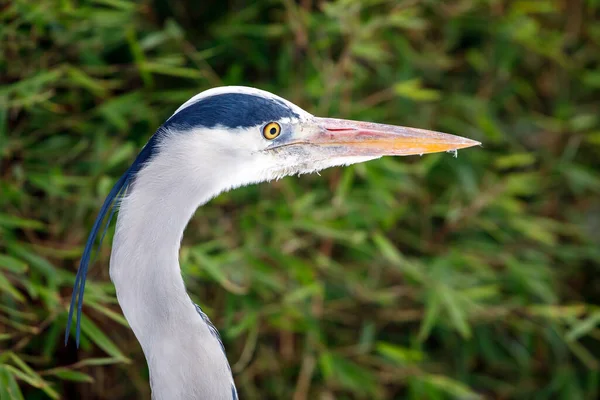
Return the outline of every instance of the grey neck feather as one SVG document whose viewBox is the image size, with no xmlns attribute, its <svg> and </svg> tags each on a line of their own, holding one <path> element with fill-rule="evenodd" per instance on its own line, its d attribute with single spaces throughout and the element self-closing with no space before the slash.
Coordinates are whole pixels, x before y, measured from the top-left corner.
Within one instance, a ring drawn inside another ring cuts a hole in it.
<svg viewBox="0 0 600 400">
<path fill-rule="evenodd" d="M 138 173 L 134 183 L 121 203 L 110 263 L 110 274 L 116 288 L 118 300 L 124 314 L 142 347 L 148 364 L 153 398 L 158 400 L 175 399 L 218 399 L 229 400 L 236 397 L 229 365 L 218 340 L 200 315 L 186 292 L 180 269 L 178 258 L 180 243 L 185 227 L 198 206 L 203 204 L 221 190 L 211 183 L 210 173 L 204 174 L 194 171 L 195 177 L 183 175 L 177 160 L 184 161 L 178 157 L 163 151 Z M 190 186 L 191 178 L 195 184 Z"/>
</svg>

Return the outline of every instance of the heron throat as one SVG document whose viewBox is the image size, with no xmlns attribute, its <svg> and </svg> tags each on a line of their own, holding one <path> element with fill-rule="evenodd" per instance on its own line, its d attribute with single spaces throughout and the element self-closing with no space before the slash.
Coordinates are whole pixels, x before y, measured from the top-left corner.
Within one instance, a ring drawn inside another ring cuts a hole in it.
<svg viewBox="0 0 600 400">
<path fill-rule="evenodd" d="M 186 291 L 180 268 L 178 257 L 180 245 L 185 227 L 197 208 L 216 195 L 221 190 L 213 184 L 209 173 L 203 174 L 196 170 L 192 182 L 178 166 L 177 148 L 162 148 L 136 175 L 120 205 L 110 264 L 110 276 L 116 287 L 117 297 L 124 314 L 142 347 L 150 370 L 151 386 L 154 399 L 192 399 L 205 398 L 230 400 L 235 392 L 228 362 L 219 342 L 211 328 L 201 316 Z"/>
</svg>

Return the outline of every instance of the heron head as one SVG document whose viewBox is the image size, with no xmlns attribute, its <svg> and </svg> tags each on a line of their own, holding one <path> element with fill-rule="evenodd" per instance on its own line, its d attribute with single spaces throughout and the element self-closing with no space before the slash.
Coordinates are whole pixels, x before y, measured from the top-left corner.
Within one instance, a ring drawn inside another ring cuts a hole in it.
<svg viewBox="0 0 600 400">
<path fill-rule="evenodd" d="M 185 224 L 197 207 L 225 190 L 248 184 L 280 178 L 289 175 L 314 172 L 333 166 L 354 164 L 388 155 L 411 155 L 456 150 L 480 144 L 474 140 L 426 130 L 364 122 L 316 117 L 290 102 L 268 92 L 248 87 L 221 87 L 202 92 L 185 103 L 159 128 L 128 169 L 114 185 L 104 202 L 88 238 L 76 280 L 68 319 L 67 334 L 77 303 L 77 343 L 79 343 L 79 329 L 85 281 L 93 246 L 98 233 L 102 231 L 102 221 L 109 214 L 108 221 L 103 229 L 105 233 L 115 209 L 113 207 L 119 199 L 120 213 L 132 227 L 139 228 L 149 221 L 160 226 L 152 226 L 143 236 L 155 241 L 164 226 L 163 220 L 151 213 L 158 210 L 168 216 L 166 221 L 182 231 L 172 235 L 173 247 L 178 247 Z M 138 241 L 141 235 L 131 235 L 128 240 Z M 180 227 L 172 222 L 178 220 L 184 222 Z M 121 245 L 126 242 L 122 236 Z"/>
<path fill-rule="evenodd" d="M 453 135 L 413 128 L 329 118 L 322 118 L 314 116 L 292 103 L 269 92 L 247 87 L 221 87 L 203 92 L 183 104 L 163 125 L 159 131 L 164 135 L 179 139 L 165 142 L 178 142 L 178 149 L 173 151 L 183 157 L 187 169 L 194 170 L 193 165 L 208 167 L 217 175 L 226 175 L 222 180 L 225 186 L 220 191 L 246 184 L 274 179 L 289 175 L 308 173 L 339 165 L 348 165 L 390 155 L 405 155 L 422 154 L 455 150 L 477 145 L 479 142 Z"/>
</svg>

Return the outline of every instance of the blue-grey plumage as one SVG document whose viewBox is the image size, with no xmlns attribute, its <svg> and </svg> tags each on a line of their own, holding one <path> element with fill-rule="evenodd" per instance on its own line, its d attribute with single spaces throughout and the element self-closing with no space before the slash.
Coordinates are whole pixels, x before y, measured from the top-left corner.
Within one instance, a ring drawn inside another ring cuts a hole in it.
<svg viewBox="0 0 600 400">
<path fill-rule="evenodd" d="M 275 179 L 290 175 L 314 172 L 330 167 L 367 161 L 386 155 L 405 155 L 457 150 L 480 143 L 456 136 L 418 129 L 354 121 L 315 117 L 290 102 L 265 91 L 244 87 L 222 87 L 205 91 L 186 102 L 157 130 L 105 199 L 88 239 L 76 277 L 69 313 L 65 344 L 68 338 L 75 308 L 77 309 L 76 340 L 78 345 L 85 282 L 93 247 L 99 232 L 103 230 L 101 242 L 115 210 L 119 209 L 110 262 L 110 276 L 115 285 L 119 303 L 144 352 L 149 368 L 153 399 L 237 399 L 237 393 L 219 333 L 207 316 L 188 296 L 180 271 L 178 253 L 184 229 L 196 209 L 220 193 L 236 187 Z"/>
</svg>

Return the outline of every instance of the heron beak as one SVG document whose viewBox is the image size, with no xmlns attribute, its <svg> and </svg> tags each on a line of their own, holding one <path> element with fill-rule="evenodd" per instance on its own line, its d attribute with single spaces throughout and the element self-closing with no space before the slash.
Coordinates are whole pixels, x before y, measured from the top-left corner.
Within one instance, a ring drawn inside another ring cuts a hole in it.
<svg viewBox="0 0 600 400">
<path fill-rule="evenodd" d="M 329 147 L 341 156 L 358 156 L 375 157 L 388 155 L 407 156 L 456 150 L 482 144 L 479 142 L 458 136 L 415 128 L 330 118 L 315 118 L 320 132 L 304 140 L 306 144 L 322 147 Z"/>
</svg>

